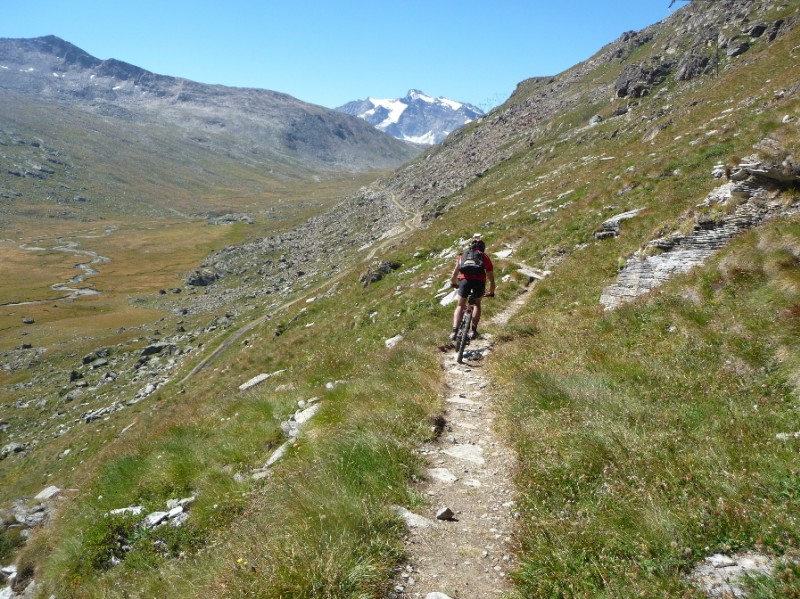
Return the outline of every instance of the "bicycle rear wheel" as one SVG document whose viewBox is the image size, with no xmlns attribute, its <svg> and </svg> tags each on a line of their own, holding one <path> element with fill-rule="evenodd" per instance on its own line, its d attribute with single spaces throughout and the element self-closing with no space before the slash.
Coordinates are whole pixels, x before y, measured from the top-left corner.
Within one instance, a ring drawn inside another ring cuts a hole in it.
<svg viewBox="0 0 800 599">
<path fill-rule="evenodd" d="M 457 362 L 462 364 L 464 351 L 468 342 L 468 338 L 472 317 L 472 313 L 470 309 L 463 315 L 460 328 L 458 332 L 456 342 Z"/>
</svg>

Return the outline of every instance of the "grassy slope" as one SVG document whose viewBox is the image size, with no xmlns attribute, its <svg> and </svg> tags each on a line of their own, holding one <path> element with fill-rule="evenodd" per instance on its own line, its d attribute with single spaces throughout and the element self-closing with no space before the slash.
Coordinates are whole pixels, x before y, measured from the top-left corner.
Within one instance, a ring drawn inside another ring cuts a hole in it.
<svg viewBox="0 0 800 599">
<path fill-rule="evenodd" d="M 764 65 L 723 73 L 719 80 L 701 82 L 694 97 L 678 96 L 668 115 L 652 122 L 668 127 L 649 145 L 630 135 L 603 139 L 616 125 L 605 123 L 587 144 L 564 149 L 556 160 L 574 167 L 548 176 L 546 163 L 530 174 L 549 177 L 528 196 L 550 198 L 570 188 L 569 205 L 554 214 L 532 218 L 519 246 L 532 265 L 560 253 L 552 278 L 538 284 L 522 315 L 501 334 L 505 340 L 491 365 L 505 394 L 505 430 L 519 450 L 522 466 L 518 476 L 524 516 L 521 531 L 523 564 L 517 578 L 521 596 L 676 596 L 690 591 L 682 575 L 711 553 L 762 550 L 780 555 L 797 551 L 800 532 L 795 516 L 800 502 L 795 442 L 776 441 L 776 434 L 799 430 L 797 341 L 800 250 L 797 220 L 772 223 L 739 239 L 702 269 L 676 280 L 662 290 L 614 313 L 604 313 L 596 300 L 613 277 L 619 260 L 657 236 L 663 224 L 670 230 L 686 227 L 679 216 L 691 212 L 714 183 L 708 175 L 713 164 L 750 154 L 753 143 L 767 134 L 782 140 L 790 150 L 798 150 L 797 98 L 781 103 L 773 93 L 792 85 L 796 60 L 778 48 Z M 646 206 L 641 216 L 624 224 L 620 239 L 596 243 L 590 235 L 607 216 Z M 496 197 L 526 185 L 521 163 L 503 168 L 504 189 L 489 184 L 480 195 Z M 764 585 L 764 596 L 797 596 L 796 572 L 782 571 L 777 582 Z M 491 207 L 498 229 L 506 228 L 498 217 L 512 203 L 501 199 Z M 522 224 L 518 214 L 503 236 L 513 241 Z M 622 197 L 616 193 L 632 182 L 639 186 Z M 779 125 L 784 114 L 794 115 L 794 124 Z M 782 40 L 784 51 L 796 43 L 796 38 Z M 603 154 L 615 158 L 605 162 L 588 157 Z"/>
<path fill-rule="evenodd" d="M 520 596 L 692 596 L 682 574 L 712 552 L 759 548 L 779 555 L 796 550 L 799 538 L 796 441 L 776 441 L 775 433 L 800 431 L 796 407 L 798 372 L 798 226 L 796 221 L 773 222 L 739 239 L 707 265 L 628 307 L 605 314 L 597 301 L 603 288 L 613 280 L 620 260 L 667 228 L 686 226 L 680 217 L 695 206 L 715 184 L 708 175 L 714 163 L 749 154 L 753 143 L 769 132 L 797 150 L 797 125 L 780 126 L 783 114 L 798 114 L 797 99 L 776 100 L 772 92 L 793 83 L 795 39 L 783 39 L 767 63 L 693 83 L 671 98 L 641 104 L 650 122 L 668 126 L 651 144 L 642 142 L 643 129 L 631 121 L 609 120 L 577 137 L 547 140 L 499 166 L 461 193 L 466 203 L 388 254 L 404 268 L 364 290 L 353 272 L 333 295 L 279 314 L 250 335 L 249 341 L 184 388 L 166 388 L 144 403 L 136 420 L 146 434 L 113 442 L 85 469 L 77 497 L 27 551 L 22 563 L 37 563 L 45 593 L 58 587 L 60 596 L 172 596 L 335 597 L 380 596 L 401 551 L 401 527 L 387 506 L 420 502 L 406 486 L 421 464 L 413 448 L 430 434 L 428 420 L 441 402 L 436 352 L 450 312 L 432 301 L 433 289 L 420 287 L 430 277 L 443 282 L 451 265 L 436 256 L 480 222 L 492 247 L 513 244 L 518 259 L 553 270 L 553 276 L 536 286 L 522 315 L 497 332 L 500 341 L 490 367 L 504 397 L 503 429 L 520 452 L 521 568 L 517 578 Z M 157 551 L 149 538 L 139 539 L 121 565 L 105 571 L 111 523 L 99 516 L 109 509 L 137 503 L 159 508 L 167 498 L 197 494 L 188 529 L 165 538 Z M 233 474 L 261 465 L 281 439 L 277 423 L 294 410 L 296 400 L 321 397 L 324 409 L 270 480 L 235 482 Z M 592 233 L 609 215 L 646 206 L 615 240 L 595 242 Z M 785 570 L 761 596 L 797 596 L 798 582 Z M 236 393 L 236 385 L 255 374 L 283 368 L 288 372 L 250 392 Z M 490 316 L 521 288 L 513 281 L 500 285 L 500 300 L 487 306 Z M 383 340 L 402 331 L 406 340 L 394 351 L 384 349 Z M 514 272 L 513 265 L 498 260 L 498 278 Z M 667 115 L 657 116 L 662 101 L 673 104 Z M 617 193 L 632 182 L 639 186 L 622 196 Z M 282 336 L 272 337 L 277 325 L 288 325 Z M 725 121 L 714 121 L 729 108 L 735 109 Z M 330 391 L 324 383 L 345 381 Z"/>
<path fill-rule="evenodd" d="M 264 209 L 263 200 L 308 196 L 321 179 L 334 183 L 352 178 L 349 174 L 314 170 L 292 161 L 266 158 L 250 154 L 233 139 L 219 135 L 200 140 L 192 138 L 177 126 L 146 124 L 106 118 L 61 106 L 55 115 L 51 104 L 21 98 L 0 105 L 0 144 L 4 164 L 21 166 L 34 171 L 41 165 L 48 170 L 43 178 L 10 176 L 4 171 L 0 189 L 23 194 L 20 201 L 3 202 L 3 213 L 82 219 L 117 218 L 122 215 L 161 217 L 167 215 Z M 76 195 L 87 197 L 88 202 L 68 202 Z"/>
</svg>

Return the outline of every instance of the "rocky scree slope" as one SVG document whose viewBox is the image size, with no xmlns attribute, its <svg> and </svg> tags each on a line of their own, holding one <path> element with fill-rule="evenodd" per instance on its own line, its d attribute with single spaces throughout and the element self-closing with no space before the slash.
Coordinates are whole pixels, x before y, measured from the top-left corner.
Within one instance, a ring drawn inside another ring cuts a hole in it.
<svg viewBox="0 0 800 599">
<path fill-rule="evenodd" d="M 395 167 L 410 159 L 418 152 L 416 148 L 375 130 L 363 121 L 335 111 L 303 102 L 288 95 L 266 90 L 237 88 L 199 83 L 180 78 L 160 75 L 115 59 L 102 60 L 55 36 L 31 39 L 0 39 L 0 96 L 13 92 L 24 98 L 78 108 L 101 119 L 112 119 L 118 122 L 176 126 L 183 129 L 186 143 L 218 147 L 220 151 L 227 151 L 248 162 L 294 162 L 306 167 L 319 169 L 354 170 Z"/>
</svg>

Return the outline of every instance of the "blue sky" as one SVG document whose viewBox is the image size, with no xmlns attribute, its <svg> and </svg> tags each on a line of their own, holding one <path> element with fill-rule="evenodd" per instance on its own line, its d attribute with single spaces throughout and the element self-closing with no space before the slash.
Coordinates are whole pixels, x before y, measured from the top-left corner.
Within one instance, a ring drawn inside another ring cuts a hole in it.
<svg viewBox="0 0 800 599">
<path fill-rule="evenodd" d="M 402 97 L 411 88 L 488 108 L 505 101 L 520 81 L 530 77 L 556 74 L 587 58 L 626 30 L 641 29 L 660 20 L 687 3 L 679 0 L 670 11 L 670 0 L 615 0 L 609 3 L 585 0 L 506 0 L 482 1 L 410 0 L 391 2 L 348 0 L 343 2 L 315 0 L 230 0 L 226 1 L 187 0 L 12 0 L 3 3 L 0 37 L 23 38 L 55 34 L 101 59 L 116 58 L 155 72 L 210 83 L 275 90 L 331 108 L 355 99 Z"/>
</svg>

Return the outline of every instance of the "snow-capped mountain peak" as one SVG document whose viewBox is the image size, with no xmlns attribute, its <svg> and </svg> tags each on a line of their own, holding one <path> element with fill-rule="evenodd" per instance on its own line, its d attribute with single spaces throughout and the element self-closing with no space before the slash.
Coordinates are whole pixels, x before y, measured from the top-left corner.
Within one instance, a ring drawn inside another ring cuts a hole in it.
<svg viewBox="0 0 800 599">
<path fill-rule="evenodd" d="M 411 89 L 403 99 L 381 99 L 369 97 L 365 100 L 354 101 L 337 108 L 337 110 L 362 118 L 377 128 L 386 132 L 401 140 L 424 145 L 430 145 L 441 142 L 449 133 L 471 121 L 483 116 L 483 112 L 475 106 L 440 97 L 434 98 L 419 90 Z"/>
</svg>

